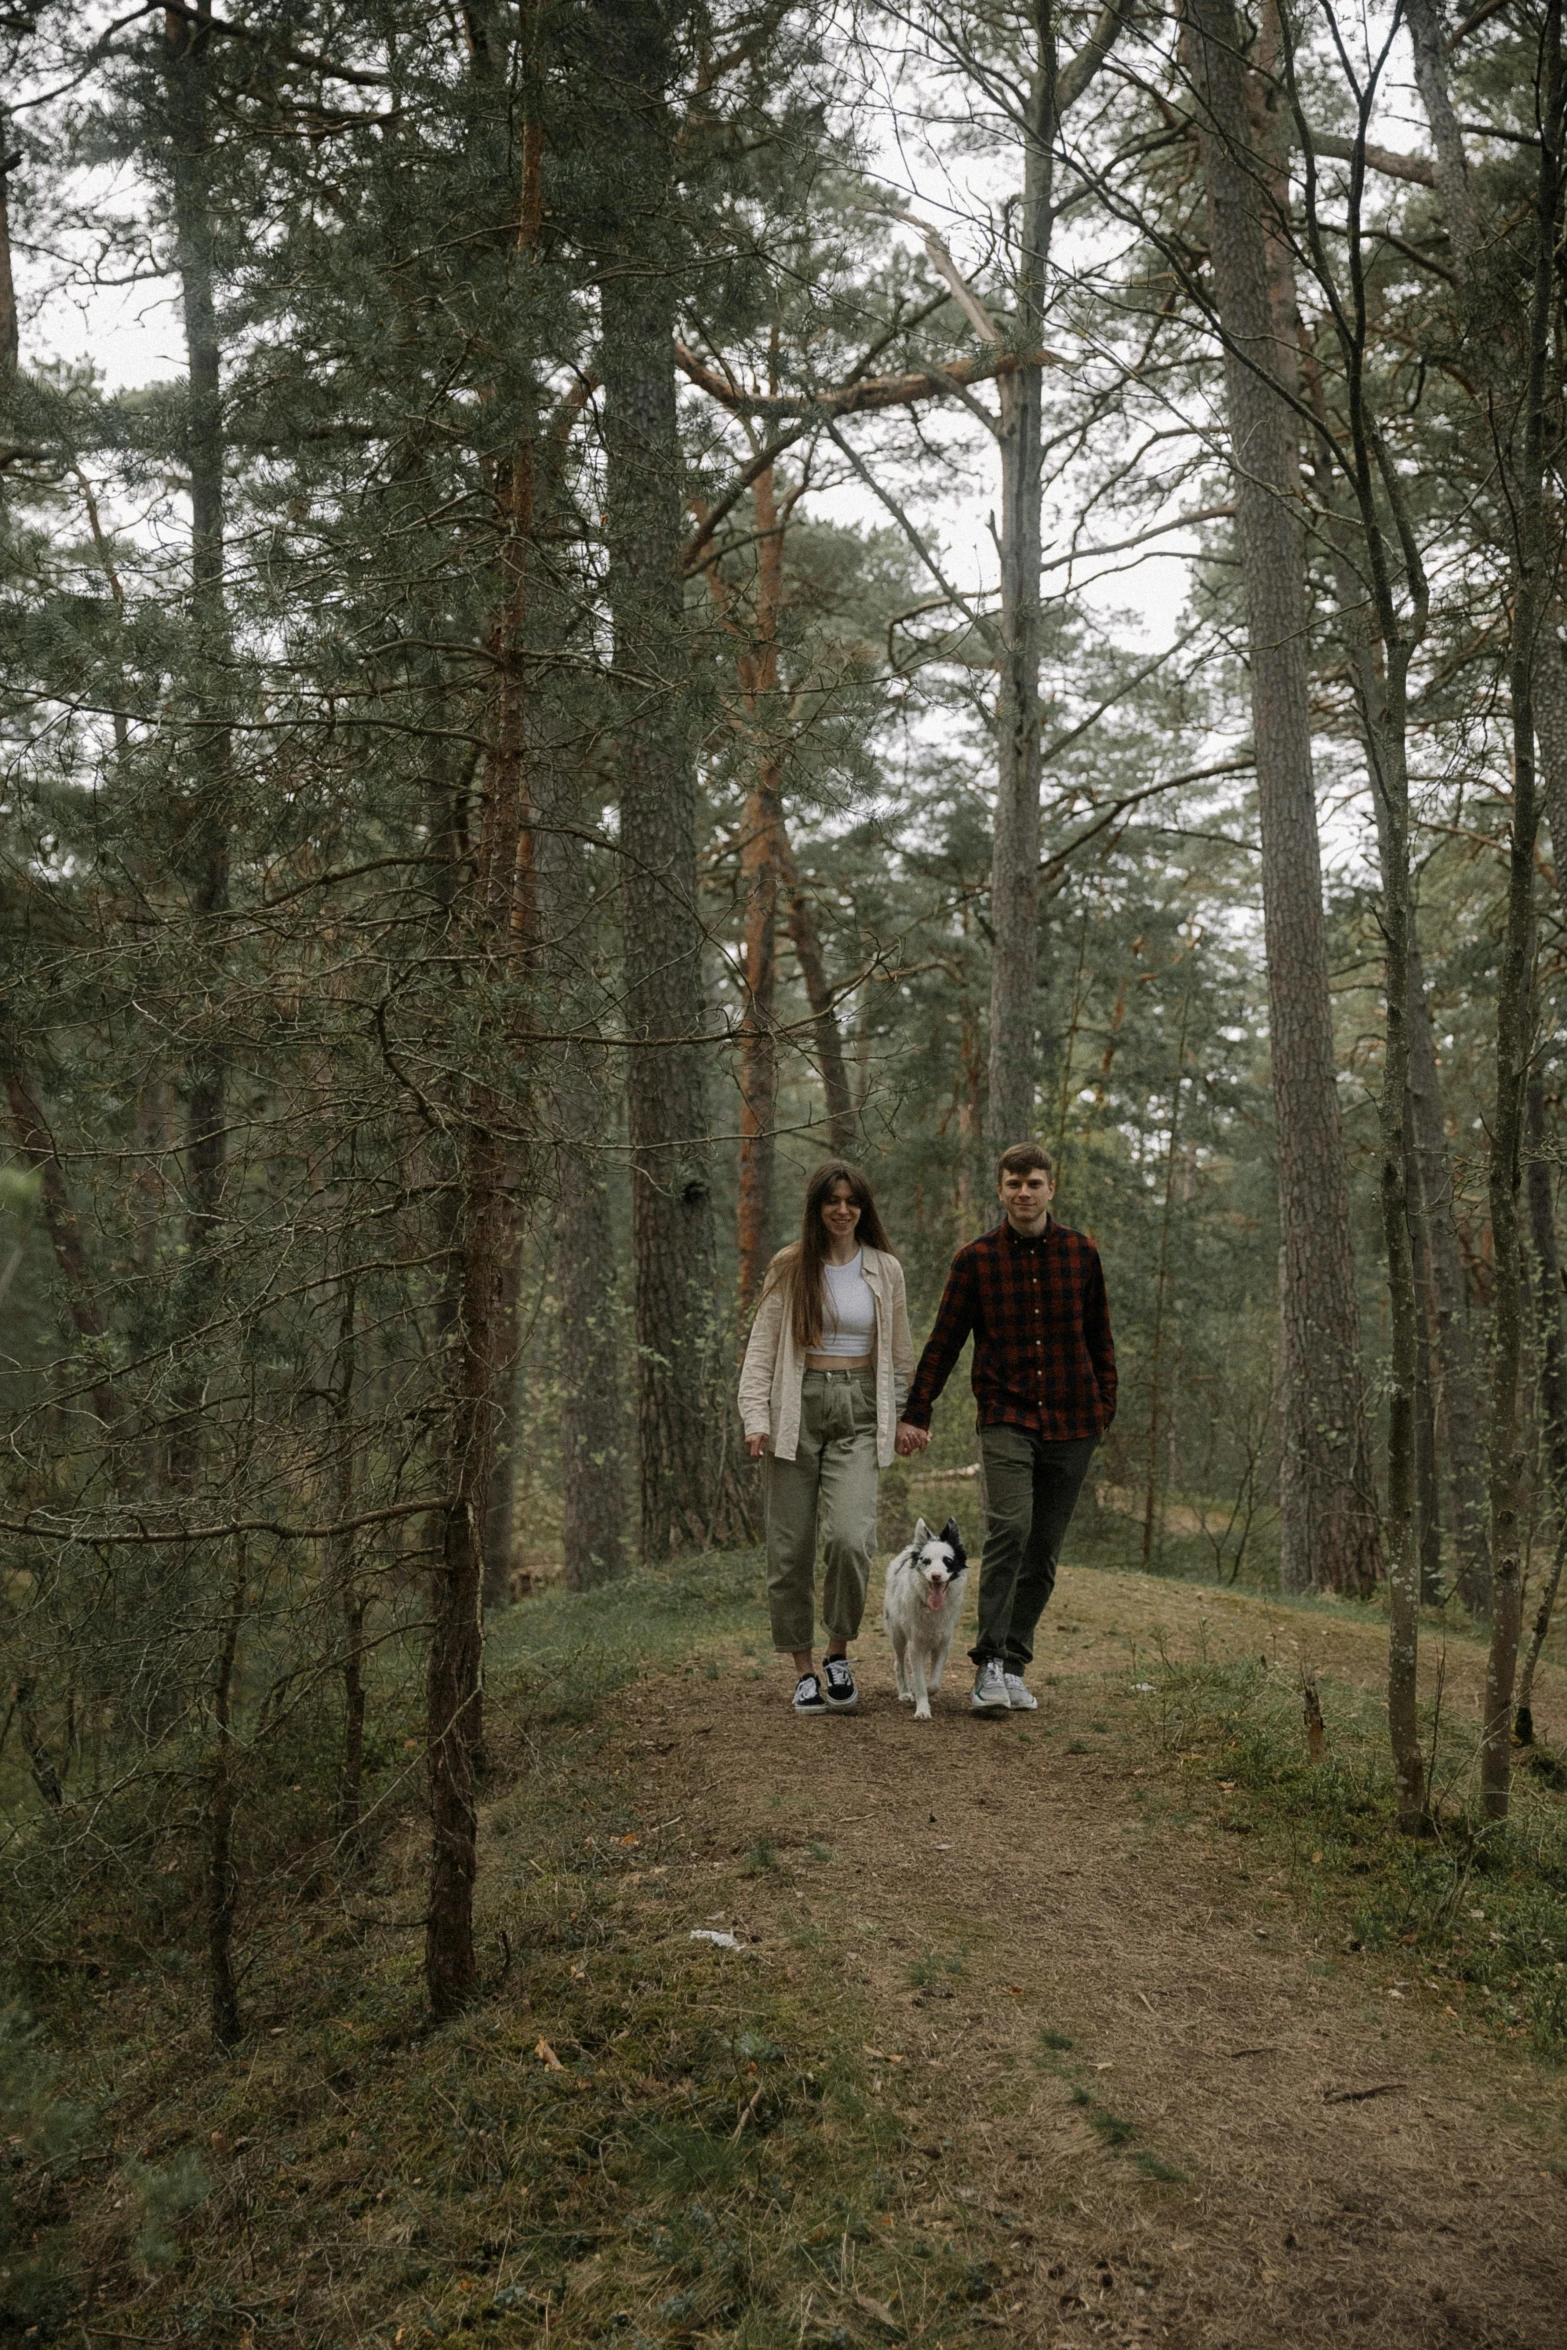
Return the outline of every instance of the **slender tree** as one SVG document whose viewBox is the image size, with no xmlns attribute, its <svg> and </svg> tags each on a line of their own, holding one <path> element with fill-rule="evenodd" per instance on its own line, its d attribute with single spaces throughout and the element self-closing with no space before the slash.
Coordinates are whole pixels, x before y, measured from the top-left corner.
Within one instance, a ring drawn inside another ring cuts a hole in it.
<svg viewBox="0 0 1567 2350">
<path fill-rule="evenodd" d="M 1188 0 L 1184 36 L 1207 184 L 1214 309 L 1222 338 L 1239 554 L 1247 614 L 1252 712 L 1260 810 L 1281 1245 L 1280 1318 L 1284 1435 L 1281 1474 L 1281 1571 L 1286 1588 L 1369 1592 L 1380 1573 L 1380 1544 L 1360 1370 L 1347 1178 L 1337 1099 L 1311 740 L 1297 426 L 1280 377 L 1294 365 L 1276 339 L 1263 222 L 1261 173 L 1249 112 L 1239 25 L 1229 0 Z"/>
</svg>

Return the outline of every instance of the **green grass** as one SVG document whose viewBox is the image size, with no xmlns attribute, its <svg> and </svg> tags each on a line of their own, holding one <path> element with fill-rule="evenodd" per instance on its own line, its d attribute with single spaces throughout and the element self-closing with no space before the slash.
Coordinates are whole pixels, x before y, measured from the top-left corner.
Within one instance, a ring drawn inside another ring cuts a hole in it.
<svg viewBox="0 0 1567 2350">
<path fill-rule="evenodd" d="M 1473 1731 L 1439 1723 L 1428 1707 L 1423 1726 L 1427 1758 L 1433 1754 L 1433 1835 L 1415 1841 L 1396 1833 L 1384 1707 L 1378 1695 L 1324 1674 L 1319 1679 L 1329 1750 L 1316 1766 L 1307 1759 L 1299 1684 L 1259 1662 L 1149 1666 L 1153 1734 L 1165 1764 L 1179 1773 L 1184 1793 L 1220 1829 L 1245 1839 L 1248 1864 L 1276 1868 L 1328 1949 L 1397 1961 L 1398 1987 L 1410 1996 L 1431 1995 L 1557 2061 L 1567 2057 L 1567 1798 L 1520 1756 L 1509 1821 L 1499 1826 L 1480 1820 L 1475 1799 Z"/>
<path fill-rule="evenodd" d="M 422 2017 L 417 1930 L 426 1860 L 417 1817 L 375 1853 L 363 1878 L 247 1913 L 242 1937 L 247 2038 L 229 2059 L 211 2053 L 198 1966 L 160 1962 L 52 2019 L 53 2090 L 77 2109 L 65 2137 L 17 2129 L 11 2198 L 35 2240 L 26 2308 L 0 2319 L 39 2340 L 192 2340 L 230 2350 L 286 2339 L 301 2350 L 423 2350 L 464 2340 L 557 2345 L 721 2343 L 745 2350 L 878 2339 L 860 2293 L 951 2346 L 978 2342 L 1000 2237 L 983 2213 L 934 2229 L 900 2121 L 865 2061 L 871 2019 L 819 1936 L 766 1952 L 693 1942 L 716 1888 L 676 1847 L 663 1858 L 633 1805 L 644 1789 L 604 1737 L 639 1672 L 704 1673 L 730 1636 L 757 1635 L 760 1575 L 749 1556 L 690 1562 L 588 1595 L 552 1592 L 526 1602 L 495 1627 L 487 1694 L 490 1765 L 477 1914 L 484 1992 L 459 2022 L 433 2031 Z M 40 2052 L 19 2042 L 25 2096 L 34 2100 Z"/>
<path fill-rule="evenodd" d="M 906 1981 L 911 1989 L 922 1990 L 945 1987 L 949 1978 L 962 1977 L 966 1974 L 966 1964 L 961 1956 L 930 1951 L 912 1962 L 907 1970 Z"/>
<path fill-rule="evenodd" d="M 1085 2065 L 1076 2055 L 1072 2038 L 1052 2028 L 1042 2028 L 1037 2035 L 1038 2052 L 1034 2061 L 1041 2070 L 1055 2074 L 1067 2088 L 1069 2106 L 1080 2114 L 1108 2152 L 1125 2160 L 1138 2175 L 1154 2183 L 1173 2184 L 1187 2183 L 1190 2173 L 1153 2151 L 1136 2143 L 1141 2133 L 1138 2125 L 1104 2105 L 1091 2084 Z"/>
</svg>

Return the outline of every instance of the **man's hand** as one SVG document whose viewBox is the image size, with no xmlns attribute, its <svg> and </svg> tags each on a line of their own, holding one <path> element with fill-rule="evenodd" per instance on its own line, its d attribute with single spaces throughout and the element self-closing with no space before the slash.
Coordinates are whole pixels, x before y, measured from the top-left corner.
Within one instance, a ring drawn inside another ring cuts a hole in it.
<svg viewBox="0 0 1567 2350">
<path fill-rule="evenodd" d="M 902 1458 L 928 1450 L 931 1439 L 929 1430 L 915 1426 L 905 1421 L 899 1421 L 895 1434 L 895 1453 Z"/>
<path fill-rule="evenodd" d="M 764 1455 L 768 1439 L 764 1434 L 747 1434 L 745 1440 L 747 1455 L 753 1462 L 760 1461 Z"/>
</svg>

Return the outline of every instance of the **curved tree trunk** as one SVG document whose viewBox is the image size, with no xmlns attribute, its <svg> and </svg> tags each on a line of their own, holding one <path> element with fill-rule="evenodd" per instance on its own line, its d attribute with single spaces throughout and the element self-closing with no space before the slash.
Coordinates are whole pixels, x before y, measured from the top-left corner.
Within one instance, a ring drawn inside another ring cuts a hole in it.
<svg viewBox="0 0 1567 2350">
<path fill-rule="evenodd" d="M 1297 431 L 1292 413 L 1276 388 L 1282 363 L 1273 323 L 1256 154 L 1249 120 L 1237 18 L 1230 0 L 1188 0 L 1184 43 L 1195 93 L 1209 200 L 1213 285 L 1225 350 L 1226 390 L 1236 494 L 1236 532 L 1246 601 L 1259 798 L 1281 1241 L 1280 1333 L 1284 1423 L 1281 1477 L 1281 1573 L 1286 1588 L 1368 1593 L 1380 1574 L 1380 1543 L 1363 1396 L 1346 1167 L 1338 1111 L 1309 712 L 1303 536 L 1299 516 Z"/>
</svg>

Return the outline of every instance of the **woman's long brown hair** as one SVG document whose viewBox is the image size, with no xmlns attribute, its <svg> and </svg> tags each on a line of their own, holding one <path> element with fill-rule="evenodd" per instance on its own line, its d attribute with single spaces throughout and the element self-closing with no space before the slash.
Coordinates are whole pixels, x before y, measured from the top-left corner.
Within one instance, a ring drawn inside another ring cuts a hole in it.
<svg viewBox="0 0 1567 2350">
<path fill-rule="evenodd" d="M 842 1159 L 829 1159 L 812 1172 L 806 1188 L 800 1240 L 780 1253 L 769 1273 L 767 1285 L 788 1284 L 788 1307 L 795 1345 L 803 1351 L 818 1351 L 821 1347 L 827 1236 L 820 1211 L 837 1182 L 846 1182 L 860 1211 L 856 1242 L 888 1255 L 892 1252 L 866 1177 L 862 1169 Z"/>
</svg>

